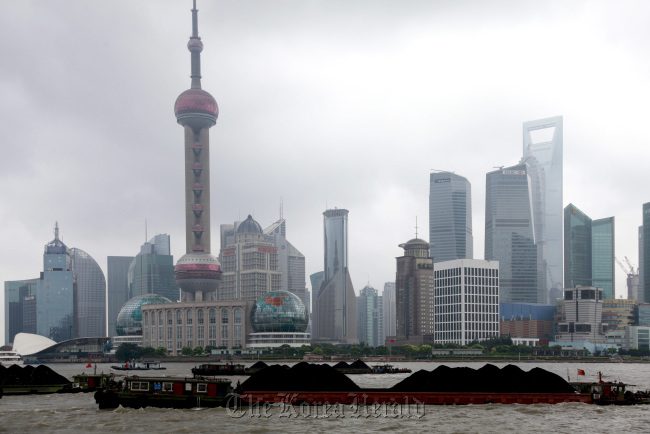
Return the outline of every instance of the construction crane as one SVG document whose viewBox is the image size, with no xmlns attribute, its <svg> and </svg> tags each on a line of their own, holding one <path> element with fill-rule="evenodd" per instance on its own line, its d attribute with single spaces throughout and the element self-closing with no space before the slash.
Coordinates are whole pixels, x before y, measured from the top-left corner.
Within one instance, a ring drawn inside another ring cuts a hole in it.
<svg viewBox="0 0 650 434">
<path fill-rule="evenodd" d="M 620 267 L 627 274 L 627 279 L 628 299 L 638 299 L 639 274 L 639 270 L 632 263 L 627 257 L 624 257 L 627 264 L 627 268 L 617 257 L 615 260 Z"/>
<path fill-rule="evenodd" d="M 634 275 L 638 274 L 638 270 L 635 271 L 635 268 L 631 262 L 627 257 L 624 257 L 629 268 L 629 269 L 617 258 L 615 258 L 615 260 L 620 267 L 628 276 Z"/>
<path fill-rule="evenodd" d="M 636 272 L 634 266 L 627 256 L 624 257 L 626 262 L 630 268 L 631 272 L 631 274 L 638 274 L 638 268 L 636 268 Z"/>
</svg>

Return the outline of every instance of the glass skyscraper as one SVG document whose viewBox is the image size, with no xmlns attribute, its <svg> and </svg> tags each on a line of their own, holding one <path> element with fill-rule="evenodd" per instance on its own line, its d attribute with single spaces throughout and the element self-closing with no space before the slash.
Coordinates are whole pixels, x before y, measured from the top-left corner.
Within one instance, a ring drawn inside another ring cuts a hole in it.
<svg viewBox="0 0 650 434">
<path fill-rule="evenodd" d="M 639 233 L 640 278 L 639 301 L 647 303 L 650 302 L 650 278 L 648 278 L 650 270 L 650 242 L 650 202 L 643 204 L 642 209 L 643 214 L 642 217 L 643 226 Z"/>
<path fill-rule="evenodd" d="M 83 250 L 73 247 L 70 251 L 74 282 L 74 303 L 75 337 L 106 337 L 106 280 L 103 272 L 95 260 Z"/>
<path fill-rule="evenodd" d="M 348 344 L 357 344 L 356 297 L 348 269 L 348 250 L 347 246 L 348 210 L 342 209 L 331 209 L 324 212 L 324 269 L 323 280 L 320 287 L 315 291 L 312 302 L 313 310 L 312 336 L 315 341 Z"/>
<path fill-rule="evenodd" d="M 485 260 L 499 260 L 499 272 L 500 298 L 502 302 L 542 303 L 546 301 L 547 289 L 539 284 L 538 267 L 538 253 L 533 206 L 534 188 L 529 171 L 529 167 L 525 162 L 517 165 L 487 173 L 486 179 L 485 250 Z"/>
<path fill-rule="evenodd" d="M 614 262 L 615 258 L 614 248 L 615 244 L 614 217 L 593 220 L 581 211 L 574 204 L 569 204 L 564 211 L 564 223 L 565 227 L 564 244 L 564 286 L 568 288 L 578 285 L 585 286 L 595 286 L 603 289 L 603 296 L 606 300 L 615 298 Z"/>
<path fill-rule="evenodd" d="M 129 300 L 130 296 L 128 280 L 128 272 L 130 265 L 133 261 L 134 257 L 130 256 L 108 256 L 107 261 L 107 288 L 108 310 L 108 337 L 116 336 L 116 320 L 122 306 Z"/>
<path fill-rule="evenodd" d="M 562 284 L 563 270 L 563 120 L 561 116 L 525 122 L 523 126 L 523 161 L 529 164 L 533 185 L 533 206 L 536 219 L 536 226 L 535 230 L 540 253 L 538 280 L 540 287 L 546 288 L 544 297 L 539 302 L 547 303 L 548 293 L 552 288 L 557 292 Z"/>
<path fill-rule="evenodd" d="M 145 294 L 157 294 L 174 301 L 180 300 L 180 289 L 174 278 L 174 269 L 173 258 L 170 253 L 170 239 L 168 234 L 159 234 L 154 237 L 142 245 L 140 253 L 135 257 L 130 266 L 128 275 L 130 292 L 130 298 Z"/>
<path fill-rule="evenodd" d="M 429 250 L 434 262 L 439 262 L 456 259 L 473 259 L 473 251 L 472 218 L 471 199 L 471 184 L 463 177 L 450 172 L 436 172 L 430 174 L 429 217 L 429 241 L 435 245 Z"/>
</svg>

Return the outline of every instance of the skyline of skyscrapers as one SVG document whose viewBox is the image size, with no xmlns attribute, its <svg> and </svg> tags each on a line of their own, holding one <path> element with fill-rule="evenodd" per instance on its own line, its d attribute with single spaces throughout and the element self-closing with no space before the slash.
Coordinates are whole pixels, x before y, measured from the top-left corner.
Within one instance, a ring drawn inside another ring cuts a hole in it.
<svg viewBox="0 0 650 434">
<path fill-rule="evenodd" d="M 432 245 L 430 255 L 435 263 L 454 259 L 473 258 L 472 208 L 471 203 L 471 185 L 467 179 L 452 172 L 442 171 L 430 173 L 429 204 L 429 241 Z"/>
<path fill-rule="evenodd" d="M 348 267 L 348 210 L 342 209 L 331 209 L 323 212 L 324 242 L 324 264 L 323 279 L 319 289 L 313 293 L 312 306 L 313 310 L 312 319 L 312 337 L 314 341 L 322 341 L 336 343 L 357 344 L 357 321 L 356 295 L 352 283 Z"/>
</svg>

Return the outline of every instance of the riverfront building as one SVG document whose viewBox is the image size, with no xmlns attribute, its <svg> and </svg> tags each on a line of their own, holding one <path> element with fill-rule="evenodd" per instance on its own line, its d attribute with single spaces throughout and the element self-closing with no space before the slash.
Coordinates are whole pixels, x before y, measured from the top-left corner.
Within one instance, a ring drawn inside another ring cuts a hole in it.
<svg viewBox="0 0 650 434">
<path fill-rule="evenodd" d="M 466 345 L 471 342 L 493 339 L 499 336 L 499 263 L 495 261 L 468 259 L 459 259 L 435 264 L 435 288 L 434 292 L 435 320 L 435 343 L 454 343 L 460 345 Z"/>
<path fill-rule="evenodd" d="M 593 343 L 603 343 L 606 341 L 602 319 L 603 305 L 603 292 L 602 288 L 592 287 L 576 286 L 576 287 L 564 289 L 564 317 L 558 324 L 558 335 L 556 341 L 565 342 L 580 342 L 587 341 Z"/>
<path fill-rule="evenodd" d="M 436 263 L 456 259 L 473 258 L 472 210 L 471 205 L 471 184 L 463 177 L 450 172 L 436 172 L 430 174 L 429 215 L 429 240 L 432 245 L 430 255 Z"/>
</svg>

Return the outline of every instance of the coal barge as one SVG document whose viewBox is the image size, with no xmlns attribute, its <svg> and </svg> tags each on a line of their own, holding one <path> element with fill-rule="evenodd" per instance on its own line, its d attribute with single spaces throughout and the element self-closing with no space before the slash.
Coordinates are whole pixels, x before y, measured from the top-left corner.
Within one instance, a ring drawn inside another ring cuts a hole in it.
<svg viewBox="0 0 650 434">
<path fill-rule="evenodd" d="M 512 364 L 501 368 L 488 364 L 478 369 L 464 367 L 452 368 L 443 365 L 431 371 L 419 370 L 392 387 L 384 389 L 361 388 L 348 377 L 331 366 L 302 362 L 292 367 L 277 365 L 269 366 L 252 375 L 232 391 L 230 380 L 196 376 L 192 378 L 148 377 L 127 377 L 115 387 L 96 392 L 95 397 L 100 409 L 111 409 L 120 406 L 136 408 L 147 407 L 183 408 L 227 406 L 230 410 L 246 406 L 257 406 L 261 403 L 292 405 L 375 405 L 379 404 L 402 405 L 532 404 L 554 404 L 572 402 L 606 405 L 648 404 L 650 399 L 626 392 L 624 383 L 584 383 L 579 390 L 557 375 L 540 368 L 534 368 L 527 372 Z"/>
</svg>

